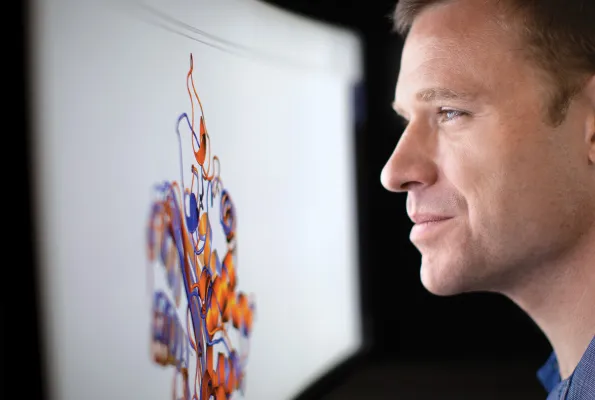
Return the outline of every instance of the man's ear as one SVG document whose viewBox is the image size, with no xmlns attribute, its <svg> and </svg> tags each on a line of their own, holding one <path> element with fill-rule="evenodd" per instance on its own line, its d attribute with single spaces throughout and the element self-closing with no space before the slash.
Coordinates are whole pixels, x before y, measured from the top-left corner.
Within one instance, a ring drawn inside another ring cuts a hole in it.
<svg viewBox="0 0 595 400">
<path fill-rule="evenodd" d="M 595 75 L 593 75 L 587 82 L 584 93 L 587 97 L 590 107 L 589 117 L 587 121 L 586 132 L 586 140 L 589 147 L 589 151 L 588 156 L 591 164 L 595 164 Z"/>
</svg>

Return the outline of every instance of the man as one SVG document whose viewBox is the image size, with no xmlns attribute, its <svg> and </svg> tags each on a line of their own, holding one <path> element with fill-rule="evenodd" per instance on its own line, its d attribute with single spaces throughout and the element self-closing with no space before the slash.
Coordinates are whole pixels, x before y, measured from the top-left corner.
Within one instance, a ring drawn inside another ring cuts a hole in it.
<svg viewBox="0 0 595 400">
<path fill-rule="evenodd" d="M 407 213 L 415 223 L 410 238 L 422 255 L 421 281 L 431 293 L 443 296 L 475 291 L 493 291 L 508 296 L 539 325 L 554 349 L 551 359 L 538 373 L 551 399 L 595 399 L 595 0 L 399 0 L 395 14 L 396 29 L 406 37 L 393 107 L 406 120 L 406 128 L 380 176 L 384 187 L 395 192 L 407 192 Z"/>
</svg>

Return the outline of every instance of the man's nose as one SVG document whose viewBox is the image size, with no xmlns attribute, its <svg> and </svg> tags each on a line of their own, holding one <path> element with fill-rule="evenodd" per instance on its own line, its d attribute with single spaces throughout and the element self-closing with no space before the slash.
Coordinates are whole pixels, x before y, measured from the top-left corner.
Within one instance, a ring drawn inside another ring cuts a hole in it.
<svg viewBox="0 0 595 400">
<path fill-rule="evenodd" d="M 435 162 L 436 139 L 434 134 L 428 129 L 421 126 L 415 126 L 411 122 L 402 135 L 394 151 L 381 172 L 381 183 L 388 190 L 394 192 L 405 192 L 419 186 L 430 186 L 436 182 L 438 175 L 438 169 Z"/>
</svg>

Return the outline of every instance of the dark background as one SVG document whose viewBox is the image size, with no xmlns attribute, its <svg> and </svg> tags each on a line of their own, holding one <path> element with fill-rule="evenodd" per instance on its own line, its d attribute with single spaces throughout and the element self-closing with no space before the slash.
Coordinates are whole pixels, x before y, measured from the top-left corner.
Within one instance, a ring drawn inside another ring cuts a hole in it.
<svg viewBox="0 0 595 400">
<path fill-rule="evenodd" d="M 405 211 L 405 194 L 390 194 L 381 187 L 379 178 L 381 169 L 396 145 L 402 131 L 400 124 L 391 108 L 403 41 L 392 31 L 389 16 L 394 8 L 394 1 L 376 0 L 261 0 L 286 10 L 355 31 L 362 39 L 364 62 L 364 94 L 366 117 L 356 128 L 357 167 L 361 277 L 361 306 L 365 351 L 334 370 L 303 392 L 298 399 L 544 399 L 546 394 L 537 381 L 534 373 L 552 351 L 544 336 L 528 317 L 505 297 L 491 294 L 473 294 L 444 298 L 431 295 L 421 285 L 419 278 L 420 255 L 409 241 L 410 222 Z M 7 282 L 22 282 L 28 294 L 20 303 L 20 310 L 31 310 L 31 314 L 3 309 L 2 340 L 2 374 L 0 388 L 3 392 L 11 378 L 5 376 L 10 360 L 10 371 L 27 381 L 27 398 L 41 398 L 47 383 L 36 360 L 41 360 L 37 314 L 38 299 L 35 289 L 35 258 L 30 215 L 30 158 L 27 135 L 16 135 L 4 144 L 16 160 L 11 166 L 18 177 L 13 189 L 24 200 L 13 202 L 5 225 L 13 227 L 13 252 L 19 256 L 17 267 L 7 268 Z M 29 130 L 27 97 L 33 92 L 25 78 L 27 73 L 25 7 L 27 2 L 20 3 L 20 18 L 11 18 L 15 30 L 22 33 L 20 40 L 9 40 L 11 48 L 10 76 L 18 77 L 8 83 L 16 89 L 13 99 L 15 129 Z"/>
<path fill-rule="evenodd" d="M 361 268 L 362 311 L 367 352 L 353 363 L 329 374 L 332 379 L 324 379 L 304 393 L 302 398 L 320 398 L 324 393 L 334 392 L 329 398 L 474 398 L 541 399 L 547 396 L 536 379 L 536 371 L 545 361 L 552 350 L 542 333 L 527 315 L 508 299 L 496 294 L 468 294 L 451 297 L 438 297 L 430 294 L 422 286 L 419 277 L 420 254 L 408 240 L 412 224 L 407 216 L 405 206 L 406 195 L 389 193 L 380 184 L 380 171 L 396 145 L 403 129 L 391 108 L 399 67 L 403 41 L 392 29 L 391 15 L 397 2 L 384 0 L 266 0 L 266 2 L 304 16 L 352 30 L 360 35 L 363 47 L 364 67 L 364 91 L 366 118 L 356 129 Z"/>
</svg>

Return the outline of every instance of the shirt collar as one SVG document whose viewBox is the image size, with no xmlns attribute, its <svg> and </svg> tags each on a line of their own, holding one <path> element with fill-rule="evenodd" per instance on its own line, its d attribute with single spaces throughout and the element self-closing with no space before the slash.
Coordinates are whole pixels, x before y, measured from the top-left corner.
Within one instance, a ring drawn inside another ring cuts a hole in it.
<svg viewBox="0 0 595 400">
<path fill-rule="evenodd" d="M 546 362 L 537 372 L 537 376 L 542 385 L 548 393 L 556 387 L 561 381 L 558 362 L 555 352 L 552 352 Z"/>
<path fill-rule="evenodd" d="M 547 391 L 549 393 L 562 381 L 560 374 L 558 361 L 555 352 L 552 352 L 546 362 L 537 372 L 537 376 L 542 385 Z M 573 375 L 579 370 L 581 370 L 581 366 L 587 363 L 591 363 L 595 366 L 595 334 L 577 367 L 573 373 Z"/>
</svg>

